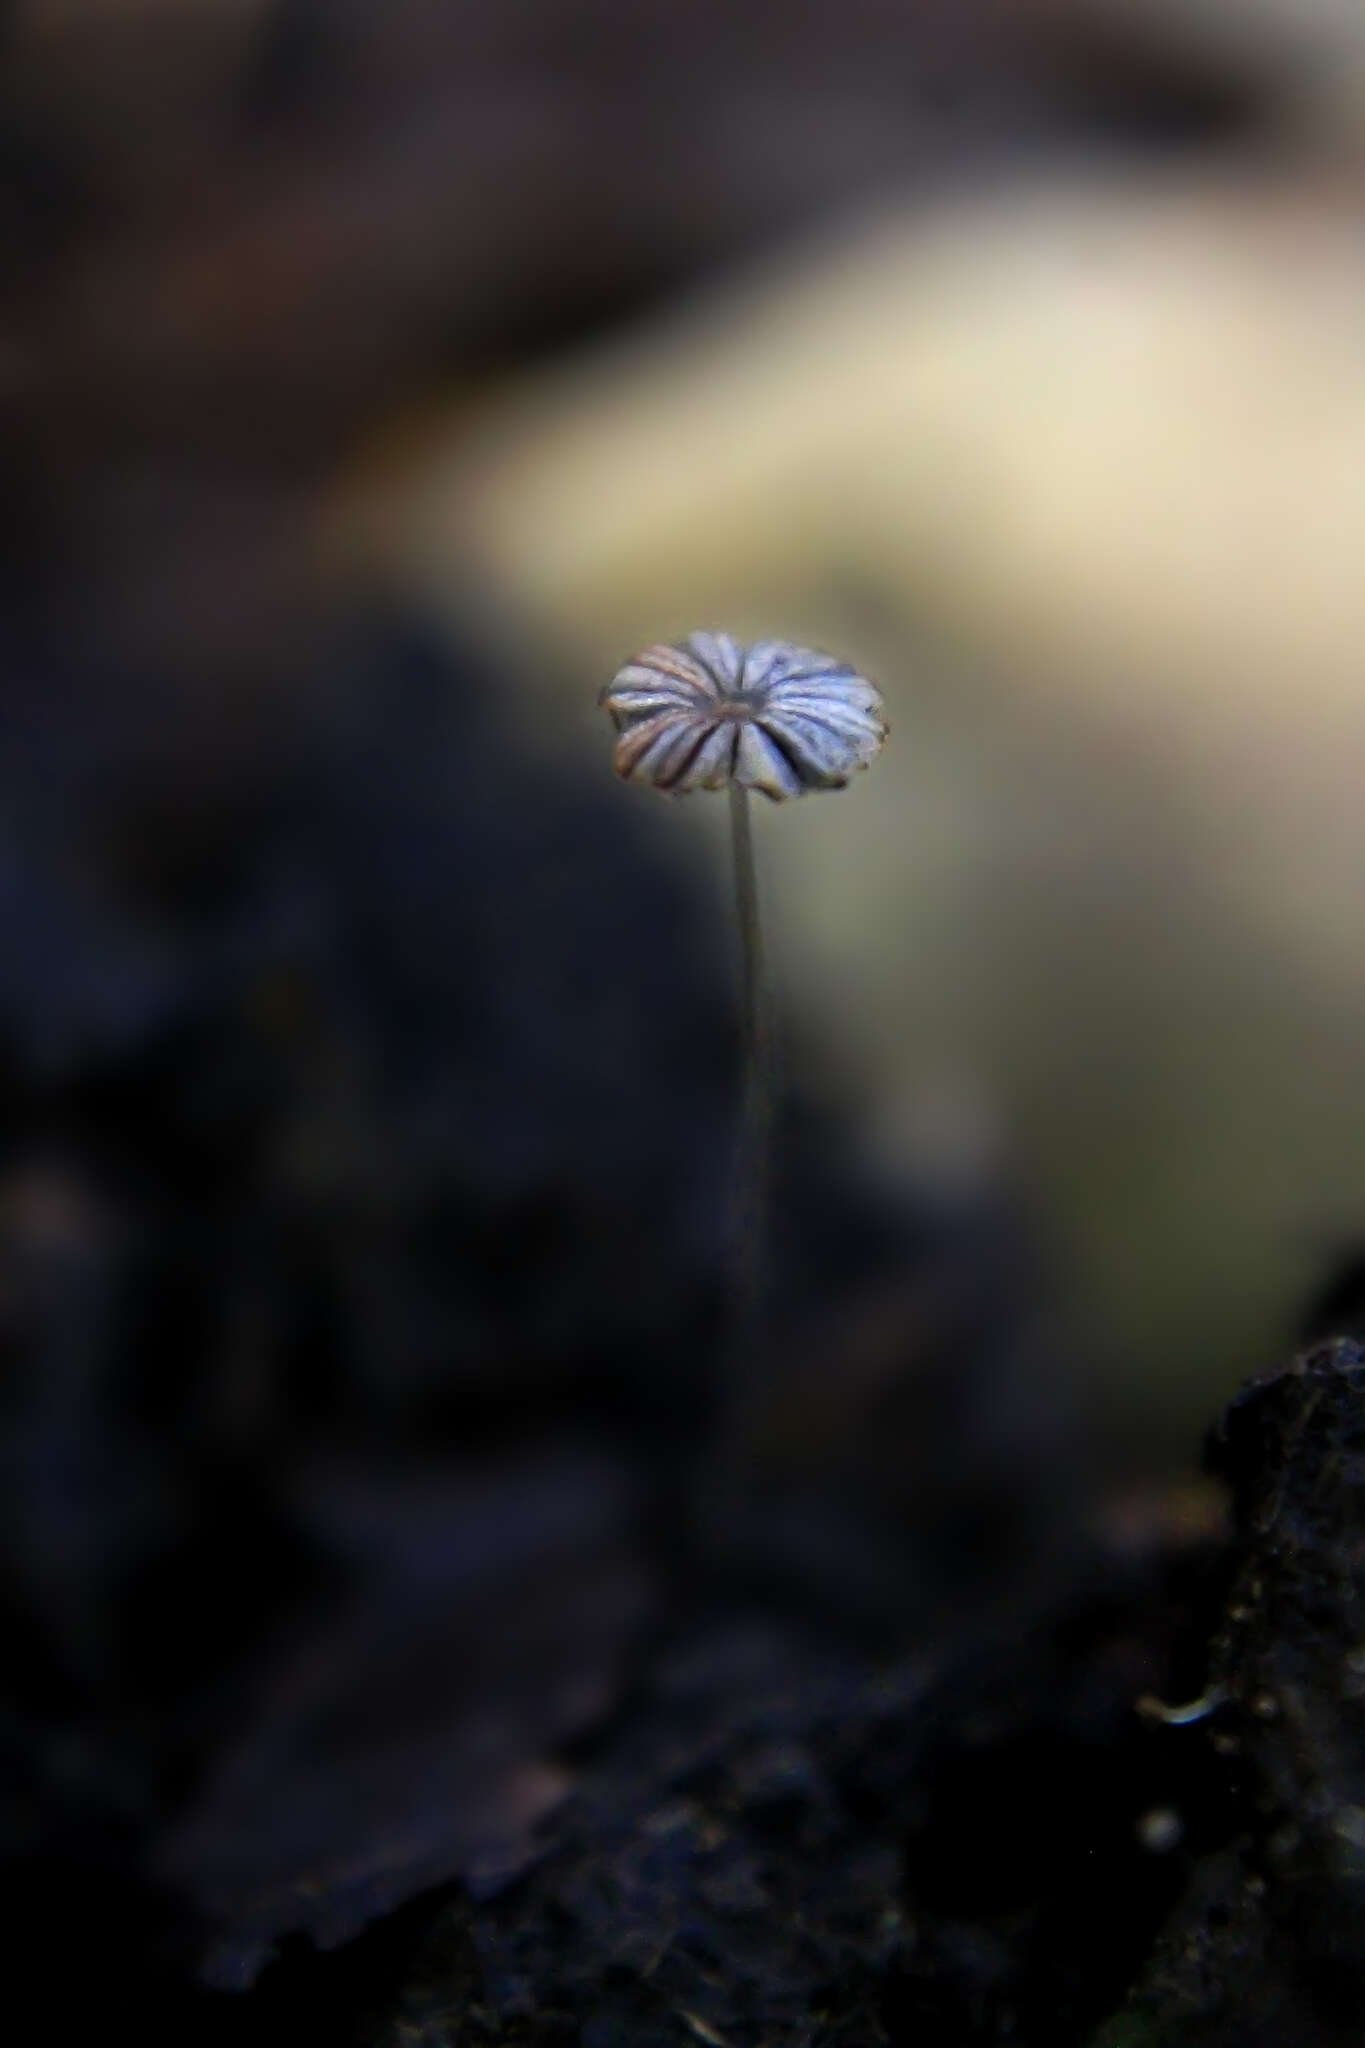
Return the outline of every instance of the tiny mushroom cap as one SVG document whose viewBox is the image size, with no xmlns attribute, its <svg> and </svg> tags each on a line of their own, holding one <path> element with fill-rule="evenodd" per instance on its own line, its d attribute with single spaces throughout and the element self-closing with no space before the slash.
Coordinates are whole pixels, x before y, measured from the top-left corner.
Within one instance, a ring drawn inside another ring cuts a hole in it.
<svg viewBox="0 0 1365 2048">
<path fill-rule="evenodd" d="M 598 698 L 619 731 L 613 764 L 621 777 L 648 782 L 670 794 L 732 786 L 758 790 L 775 801 L 817 790 L 844 787 L 851 773 L 869 765 L 888 733 L 881 695 L 872 683 L 835 657 L 772 639 L 745 647 L 726 632 L 695 632 L 679 646 L 653 645 L 622 667 Z"/>
</svg>

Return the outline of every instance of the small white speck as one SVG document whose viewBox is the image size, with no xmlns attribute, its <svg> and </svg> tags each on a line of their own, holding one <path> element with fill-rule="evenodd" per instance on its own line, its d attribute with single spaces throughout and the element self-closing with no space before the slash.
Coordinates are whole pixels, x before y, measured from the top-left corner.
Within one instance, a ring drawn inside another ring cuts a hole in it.
<svg viewBox="0 0 1365 2048">
<path fill-rule="evenodd" d="M 1138 1842 L 1143 1849 L 1153 1854 L 1166 1854 L 1179 1845 L 1184 1833 L 1184 1825 L 1181 1817 L 1173 1807 L 1158 1806 L 1150 1809 L 1138 1819 L 1135 1830 Z"/>
</svg>

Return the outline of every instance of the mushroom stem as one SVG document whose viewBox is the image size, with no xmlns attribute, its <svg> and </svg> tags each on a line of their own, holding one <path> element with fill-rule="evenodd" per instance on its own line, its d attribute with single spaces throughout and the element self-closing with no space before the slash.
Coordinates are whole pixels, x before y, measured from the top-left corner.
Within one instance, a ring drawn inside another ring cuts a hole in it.
<svg viewBox="0 0 1365 2048">
<path fill-rule="evenodd" d="M 729 797 L 736 910 L 741 944 L 741 1010 L 746 1077 L 746 1100 L 753 1092 L 754 1071 L 760 1066 L 764 1035 L 762 1011 L 763 964 L 752 835 L 747 788 L 733 782 L 729 786 Z"/>
<path fill-rule="evenodd" d="M 753 1388 L 754 1356 L 766 1263 L 768 1158 L 773 1109 L 772 1056 L 748 789 L 731 782 L 729 794 L 736 911 L 741 951 L 741 1009 L 743 1078 L 735 1193 L 734 1287 L 731 1340 L 737 1371 L 737 1393 Z"/>
</svg>

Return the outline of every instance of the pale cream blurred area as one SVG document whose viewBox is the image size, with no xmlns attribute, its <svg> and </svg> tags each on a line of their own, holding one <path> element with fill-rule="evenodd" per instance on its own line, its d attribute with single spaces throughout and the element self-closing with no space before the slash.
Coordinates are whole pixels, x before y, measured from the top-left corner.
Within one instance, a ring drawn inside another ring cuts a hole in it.
<svg viewBox="0 0 1365 2048">
<path fill-rule="evenodd" d="M 1157 166 L 1075 163 L 871 213 L 557 364 L 509 382 L 478 412 L 424 437 L 418 460 L 376 459 L 354 493 L 352 539 L 430 601 L 466 612 L 470 566 L 487 610 L 545 649 L 532 716 L 596 778 L 608 772 L 593 690 L 637 645 L 705 624 L 835 648 L 884 681 L 894 735 L 883 757 L 852 791 L 761 816 L 760 843 L 788 995 L 845 1071 L 881 1160 L 904 1175 L 1003 1170 L 1032 1204 L 1064 1308 L 1119 1426 L 1137 1417 L 1183 1443 L 1212 1392 L 1276 1358 L 1335 1253 L 1365 1239 L 1365 214 L 1348 123 L 1323 115 L 1321 150 L 1305 146 L 1300 105 L 1296 140 Z M 718 813 L 621 791 L 700 859 L 720 860 Z"/>
</svg>

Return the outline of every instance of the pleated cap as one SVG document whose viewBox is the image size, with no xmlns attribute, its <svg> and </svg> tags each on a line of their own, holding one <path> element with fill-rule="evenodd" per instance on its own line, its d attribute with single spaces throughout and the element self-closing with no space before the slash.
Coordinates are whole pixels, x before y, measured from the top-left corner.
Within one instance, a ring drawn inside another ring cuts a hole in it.
<svg viewBox="0 0 1365 2048">
<path fill-rule="evenodd" d="M 844 786 L 853 772 L 869 765 L 888 733 L 881 694 L 873 683 L 833 656 L 772 639 L 744 646 L 726 632 L 695 632 L 678 646 L 653 645 L 622 667 L 598 698 L 619 730 L 613 765 L 623 778 L 648 782 L 671 795 L 735 785 L 758 790 L 774 801 Z"/>
</svg>

